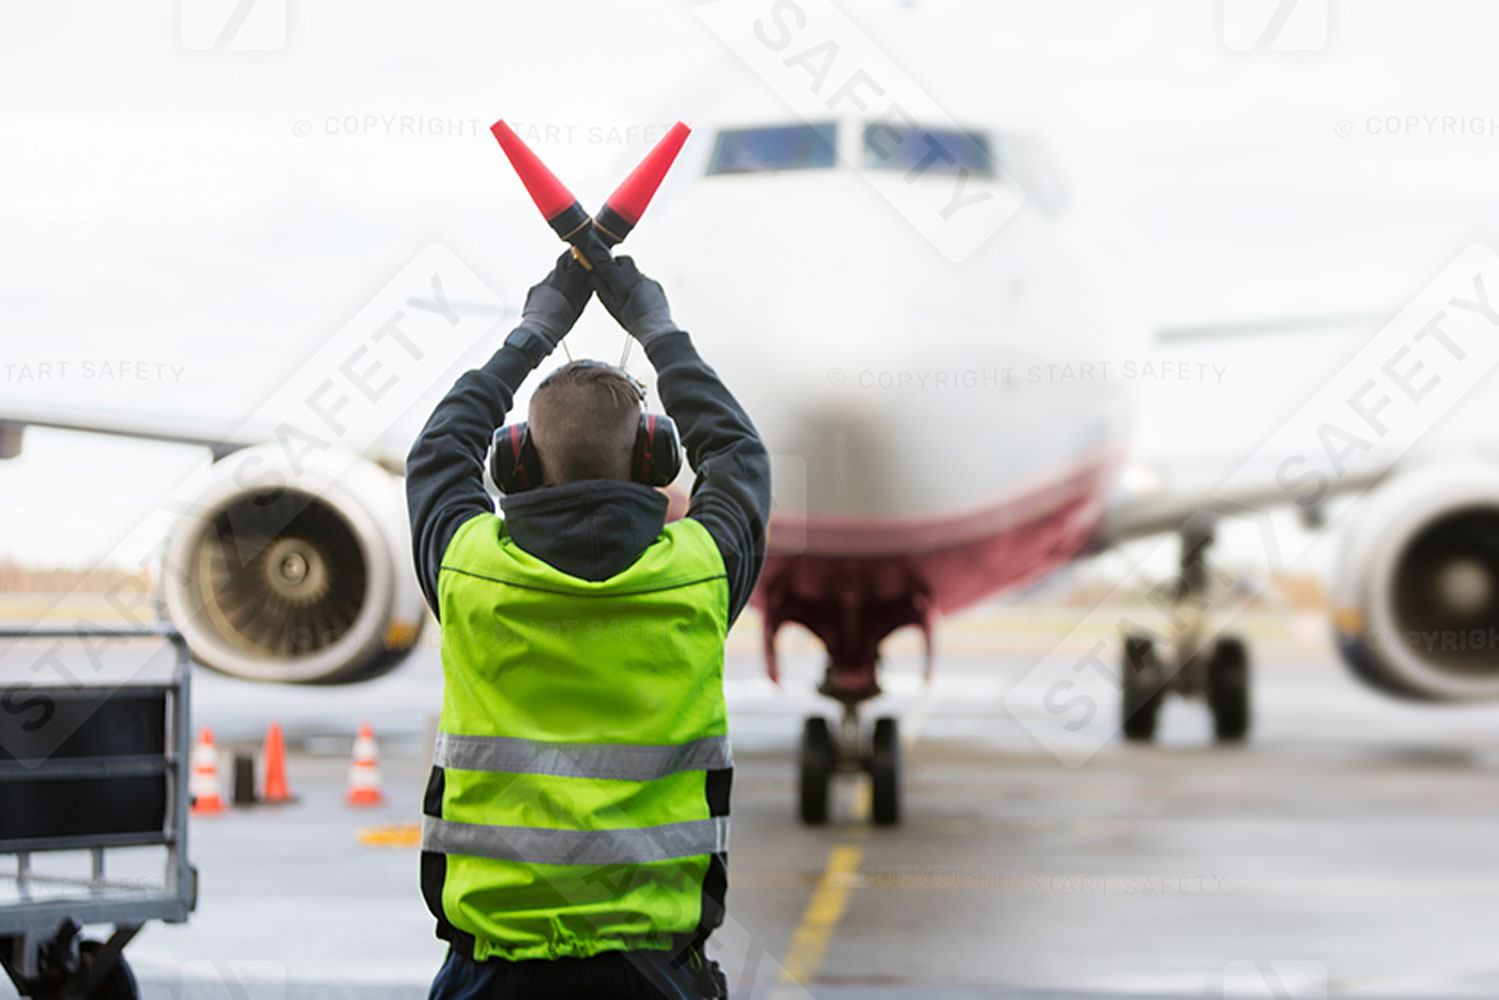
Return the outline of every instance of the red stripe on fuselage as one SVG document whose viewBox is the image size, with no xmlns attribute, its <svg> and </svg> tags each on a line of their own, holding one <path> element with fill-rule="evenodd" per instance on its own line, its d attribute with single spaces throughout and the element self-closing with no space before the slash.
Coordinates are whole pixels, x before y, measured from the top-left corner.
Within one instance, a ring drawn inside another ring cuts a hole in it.
<svg viewBox="0 0 1499 1000">
<path fill-rule="evenodd" d="M 804 602 L 831 601 L 855 588 L 866 600 L 892 602 L 923 592 L 936 612 L 951 612 L 991 594 L 1033 582 L 1072 560 L 1092 538 L 1102 517 L 1105 498 L 1119 455 L 1109 452 L 1088 457 L 1049 477 L 1023 485 L 1005 496 L 968 511 L 909 519 L 778 515 L 771 526 L 771 543 L 756 602 L 763 607 L 763 592 L 770 587 Z"/>
</svg>

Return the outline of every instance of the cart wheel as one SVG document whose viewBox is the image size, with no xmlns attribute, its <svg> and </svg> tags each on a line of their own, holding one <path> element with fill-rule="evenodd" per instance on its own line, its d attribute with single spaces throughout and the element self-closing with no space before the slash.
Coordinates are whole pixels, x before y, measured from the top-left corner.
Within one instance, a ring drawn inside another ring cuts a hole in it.
<svg viewBox="0 0 1499 1000">
<path fill-rule="evenodd" d="M 87 1000 L 138 1000 L 139 996 L 138 985 L 123 955 L 119 955 L 115 959 L 111 967 L 105 975 L 87 995 Z M 83 959 L 82 972 L 87 975 L 92 966 L 93 958 L 105 947 L 101 941 L 84 941 L 79 944 L 80 955 Z"/>
</svg>

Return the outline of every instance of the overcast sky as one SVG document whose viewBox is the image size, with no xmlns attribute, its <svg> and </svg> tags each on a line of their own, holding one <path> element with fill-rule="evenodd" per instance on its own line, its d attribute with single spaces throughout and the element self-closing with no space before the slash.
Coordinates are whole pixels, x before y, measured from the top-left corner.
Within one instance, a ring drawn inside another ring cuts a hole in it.
<svg viewBox="0 0 1499 1000">
<path fill-rule="evenodd" d="M 600 197 L 672 119 L 688 116 L 706 142 L 702 93 L 762 87 L 683 0 L 621 3 L 430 3 L 255 1 L 236 39 L 268 51 L 238 51 L 207 29 L 235 6 L 218 0 L 159 0 L 149 3 L 9 5 L 0 20 L 0 396 L 224 420 L 247 414 L 426 244 L 443 243 L 514 303 L 557 251 L 486 132 L 498 116 L 532 127 L 526 138 L 589 201 Z M 1323 44 L 1310 51 L 1235 51 L 1225 38 L 1262 0 L 1032 0 L 842 0 L 843 10 L 939 100 L 1047 141 L 1073 193 L 1059 238 L 1158 325 L 1324 313 L 1389 314 L 1473 241 L 1499 242 L 1499 9 L 1487 2 L 1333 2 Z M 32 430 L 22 459 L 0 465 L 0 554 L 39 564 L 86 564 L 102 555 L 204 456 L 186 449 Z M 1174 347 L 1172 358 L 1222 366 L 1222 379 L 1144 388 L 1141 451 L 1191 455 L 1243 446 L 1356 343 L 1350 332 Z M 576 337 L 589 344 L 616 344 L 605 317 L 589 315 Z M 1452 438 L 1471 437 L 1479 416 L 1459 416 Z M 402 116 L 421 122 L 420 134 L 402 134 Z M 712 331 L 695 331 L 710 357 Z"/>
</svg>

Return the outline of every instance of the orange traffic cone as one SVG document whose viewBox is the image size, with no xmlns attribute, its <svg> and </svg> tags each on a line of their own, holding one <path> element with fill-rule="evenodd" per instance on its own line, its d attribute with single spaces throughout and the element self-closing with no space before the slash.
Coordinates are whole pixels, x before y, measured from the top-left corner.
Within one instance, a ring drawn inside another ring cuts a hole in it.
<svg viewBox="0 0 1499 1000">
<path fill-rule="evenodd" d="M 295 801 L 295 797 L 290 793 L 287 781 L 284 738 L 280 723 L 272 721 L 269 725 L 265 739 L 263 753 L 265 773 L 265 782 L 261 802 L 268 804 L 289 803 Z"/>
<path fill-rule="evenodd" d="M 349 789 L 347 799 L 348 804 L 358 806 L 371 806 L 383 803 L 383 794 L 381 790 L 381 779 L 377 761 L 378 753 L 371 725 L 366 721 L 361 727 L 353 749 L 353 760 L 349 773 Z"/>
<path fill-rule="evenodd" d="M 200 737 L 191 754 L 192 771 L 189 784 L 189 792 L 191 800 L 191 811 L 195 814 L 212 814 L 226 812 L 226 805 L 222 796 L 218 764 L 218 754 L 214 744 L 212 731 L 205 726 L 200 733 Z"/>
</svg>

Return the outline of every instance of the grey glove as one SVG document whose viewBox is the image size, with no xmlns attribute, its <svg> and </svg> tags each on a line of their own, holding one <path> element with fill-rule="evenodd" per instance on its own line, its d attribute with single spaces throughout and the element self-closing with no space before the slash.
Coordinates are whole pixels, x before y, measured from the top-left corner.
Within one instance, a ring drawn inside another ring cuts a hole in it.
<svg viewBox="0 0 1499 1000">
<path fill-rule="evenodd" d="M 599 298 L 616 321 L 644 346 L 665 335 L 680 330 L 672 318 L 663 288 L 659 283 L 641 274 L 631 256 L 593 261 L 593 287 Z"/>
<path fill-rule="evenodd" d="M 523 307 L 520 328 L 528 330 L 545 341 L 552 350 L 572 328 L 592 295 L 593 290 L 588 271 L 578 264 L 569 250 L 562 254 L 551 272 L 539 283 L 530 289 Z"/>
</svg>

